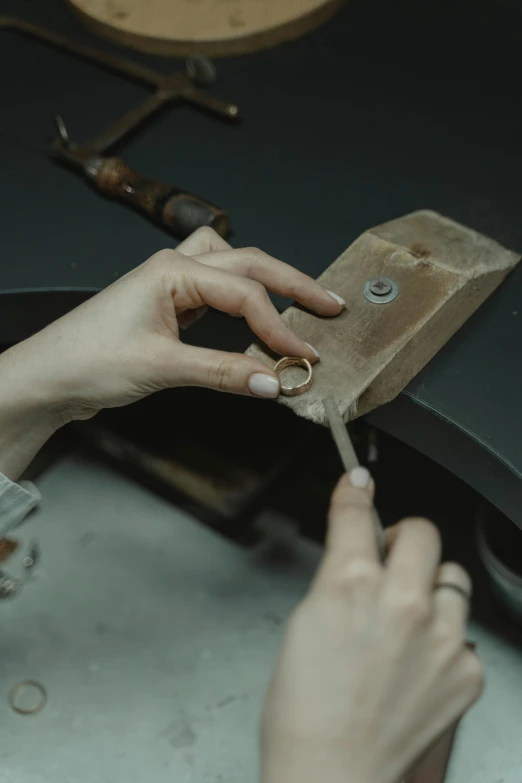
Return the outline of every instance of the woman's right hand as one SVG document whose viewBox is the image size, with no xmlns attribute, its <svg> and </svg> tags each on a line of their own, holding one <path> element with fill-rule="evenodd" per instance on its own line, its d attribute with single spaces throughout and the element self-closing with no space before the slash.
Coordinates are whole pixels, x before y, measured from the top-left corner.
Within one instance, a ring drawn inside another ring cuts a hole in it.
<svg viewBox="0 0 522 783">
<path fill-rule="evenodd" d="M 423 520 L 405 520 L 388 532 L 389 556 L 384 566 L 379 561 L 372 510 L 373 484 L 366 470 L 361 468 L 342 478 L 332 500 L 326 553 L 313 587 L 292 618 L 266 702 L 262 731 L 262 783 L 399 783 L 425 751 L 474 703 L 482 691 L 483 675 L 480 661 L 464 642 L 472 584 L 466 572 L 457 564 L 438 565 L 442 547 L 436 527 Z"/>
</svg>

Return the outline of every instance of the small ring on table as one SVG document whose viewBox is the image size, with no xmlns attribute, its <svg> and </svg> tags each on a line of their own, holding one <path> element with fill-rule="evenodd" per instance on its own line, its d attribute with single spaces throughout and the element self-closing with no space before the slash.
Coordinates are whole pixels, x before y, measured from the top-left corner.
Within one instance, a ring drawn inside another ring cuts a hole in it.
<svg viewBox="0 0 522 783">
<path fill-rule="evenodd" d="M 47 703 L 47 692 L 43 685 L 37 681 L 27 680 L 14 685 L 9 694 L 9 703 L 12 709 L 19 714 L 26 715 L 34 714 L 41 711 Z M 29 688 L 36 689 L 39 693 L 39 700 L 29 707 L 22 707 L 17 702 L 18 697 L 24 690 Z"/>
<path fill-rule="evenodd" d="M 441 582 L 436 584 L 435 589 L 437 590 L 444 589 L 448 589 L 453 591 L 457 593 L 462 597 L 469 603 L 471 600 L 471 595 L 462 587 L 454 583 L 448 582 Z"/>
<path fill-rule="evenodd" d="M 311 388 L 313 381 L 313 369 L 311 364 L 307 359 L 298 357 L 284 357 L 276 363 L 274 370 L 279 377 L 282 371 L 287 368 L 293 366 L 298 366 L 307 370 L 307 377 L 304 382 L 292 387 L 285 387 L 281 382 L 281 394 L 284 396 L 296 396 L 304 393 Z"/>
</svg>

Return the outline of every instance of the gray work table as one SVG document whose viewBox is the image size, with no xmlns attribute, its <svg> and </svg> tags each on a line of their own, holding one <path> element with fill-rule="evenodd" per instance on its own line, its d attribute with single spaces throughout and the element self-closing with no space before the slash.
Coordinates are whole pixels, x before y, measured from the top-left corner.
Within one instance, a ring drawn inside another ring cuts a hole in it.
<svg viewBox="0 0 522 783">
<path fill-rule="evenodd" d="M 498 239 L 512 249 L 522 250 L 520 199 L 522 179 L 522 108 L 519 58 L 522 18 L 515 4 L 499 3 L 476 14 L 465 1 L 419 10 L 417 3 L 353 2 L 329 24 L 305 38 L 272 51 L 220 61 L 215 94 L 239 104 L 245 121 L 232 126 L 189 108 L 172 109 L 136 137 L 122 156 L 139 171 L 199 194 L 227 209 L 231 213 L 235 245 L 256 245 L 316 276 L 367 227 L 419 208 L 433 208 Z M 32 291 L 1 296 L 0 343 L 18 339 L 106 285 L 160 248 L 176 244 L 172 238 L 125 207 L 99 197 L 82 180 L 40 155 L 2 138 L 0 291 Z M 445 465 L 485 495 L 522 528 L 522 418 L 519 405 L 522 374 L 522 268 L 516 272 L 394 403 L 376 412 L 372 419 L 380 426 Z M 81 141 L 144 95 L 143 88 L 10 34 L 0 34 L 1 127 L 13 135 L 42 142 L 51 134 L 51 114 L 61 110 L 73 138 Z M 3 13 L 20 14 L 85 41 L 95 41 L 58 0 L 19 3 L 11 0 L 3 4 Z M 130 54 L 167 72 L 182 64 Z M 250 338 L 238 324 L 236 337 L 226 347 L 243 350 Z"/>
<path fill-rule="evenodd" d="M 51 468 L 39 483 L 45 500 L 42 510 L 17 531 L 27 542 L 38 536 L 42 553 L 41 565 L 18 599 L 2 605 L 2 653 L 0 665 L 0 776 L 2 783 L 143 783 L 254 783 L 257 779 L 257 734 L 261 705 L 289 615 L 306 591 L 321 554 L 321 547 L 302 539 L 288 539 L 283 559 L 272 541 L 252 551 L 240 548 L 198 524 L 194 519 L 124 477 L 78 456 L 69 456 Z M 479 704 L 463 721 L 446 783 L 519 783 L 521 778 L 522 664 L 521 647 L 495 632 L 487 622 L 470 626 L 470 633 L 486 665 L 488 687 Z M 25 717 L 10 711 L 6 697 L 12 685 L 30 677 L 47 687 L 49 702 L 39 714 Z M 464 543 L 458 554 L 469 568 L 470 547 Z M 487 587 L 478 582 L 476 598 Z"/>
</svg>

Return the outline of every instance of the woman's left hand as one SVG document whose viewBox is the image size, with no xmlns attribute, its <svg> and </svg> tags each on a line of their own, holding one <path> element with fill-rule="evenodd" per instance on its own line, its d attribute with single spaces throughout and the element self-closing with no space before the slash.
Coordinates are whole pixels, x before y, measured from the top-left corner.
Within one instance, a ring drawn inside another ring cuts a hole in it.
<svg viewBox="0 0 522 783">
<path fill-rule="evenodd" d="M 123 406 L 164 388 L 193 385 L 257 397 L 276 397 L 279 392 L 278 376 L 263 363 L 251 357 L 186 345 L 180 338 L 180 330 L 201 317 L 209 306 L 230 314 L 244 317 L 256 335 L 277 354 L 300 356 L 315 362 L 318 357 L 315 350 L 287 327 L 268 297 L 267 290 L 292 298 L 322 316 L 335 316 L 343 310 L 344 302 L 324 289 L 313 279 L 257 249 L 234 250 L 211 229 L 200 229 L 174 250 L 162 251 L 62 318 L 0 356 L 0 460 L 8 438 L 26 440 L 35 429 L 52 430 L 64 422 L 91 417 L 103 408 Z"/>
</svg>

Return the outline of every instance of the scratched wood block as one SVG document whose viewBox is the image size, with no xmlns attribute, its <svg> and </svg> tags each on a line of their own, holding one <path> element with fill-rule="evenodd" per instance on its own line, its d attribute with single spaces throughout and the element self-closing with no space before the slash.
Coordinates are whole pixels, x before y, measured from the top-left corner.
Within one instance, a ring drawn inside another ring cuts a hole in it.
<svg viewBox="0 0 522 783">
<path fill-rule="evenodd" d="M 396 397 L 497 287 L 521 258 L 495 241 L 432 211 L 418 211 L 366 231 L 318 278 L 324 287 L 341 295 L 348 302 L 345 310 L 338 318 L 326 319 L 292 306 L 283 315 L 283 320 L 301 337 L 319 351 L 322 360 L 314 367 L 314 383 L 309 391 L 298 397 L 279 397 L 279 402 L 291 408 L 299 415 L 322 424 L 327 423 L 322 402 L 329 394 L 337 400 L 345 422 L 364 414 Z M 367 281 L 379 277 L 389 278 L 398 285 L 398 296 L 386 304 L 372 303 L 365 298 L 363 290 Z M 276 359 L 264 345 L 254 344 L 246 352 L 273 367 Z"/>
</svg>

